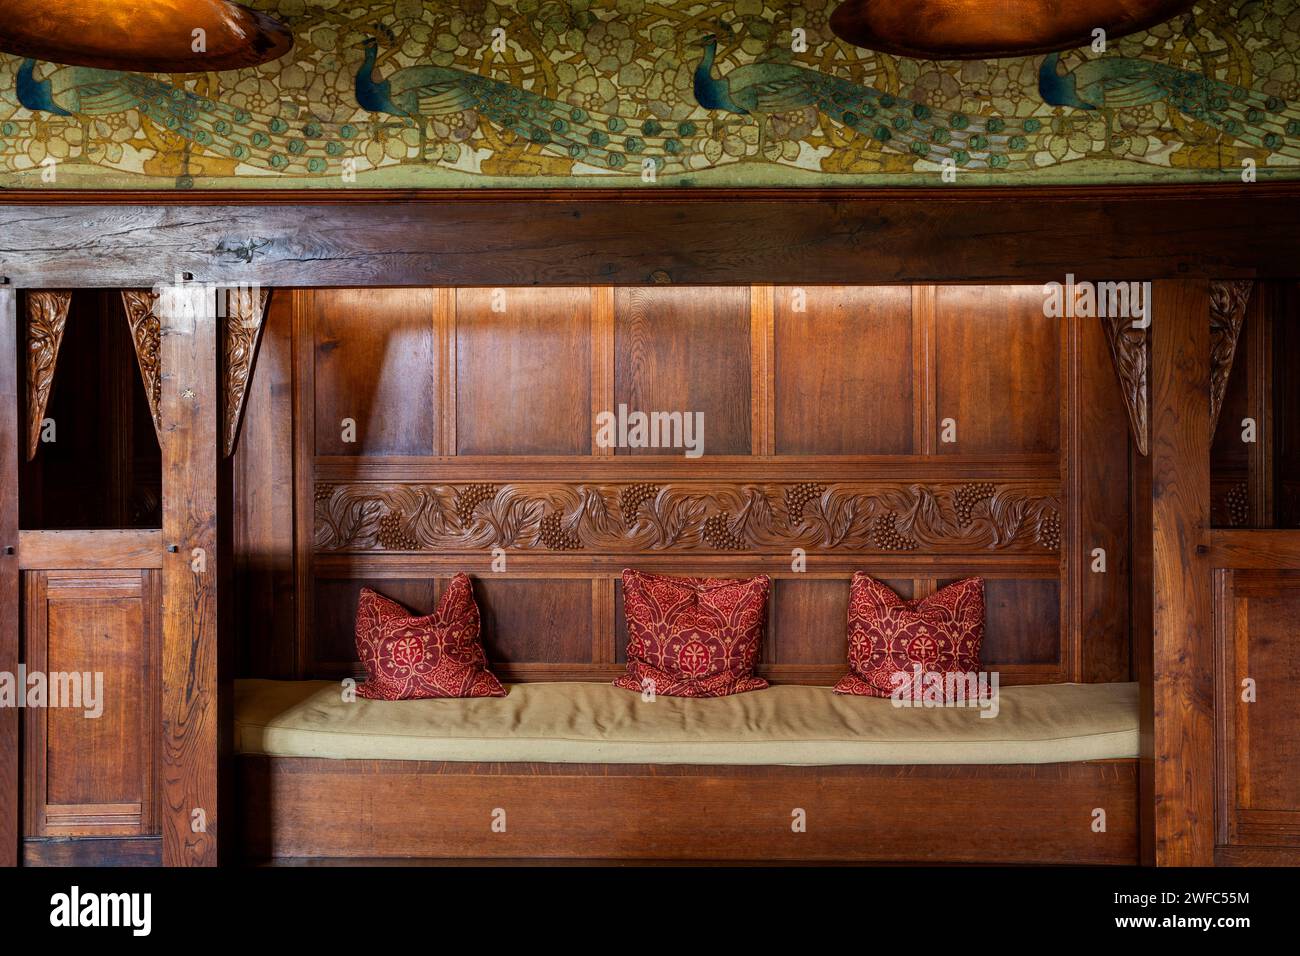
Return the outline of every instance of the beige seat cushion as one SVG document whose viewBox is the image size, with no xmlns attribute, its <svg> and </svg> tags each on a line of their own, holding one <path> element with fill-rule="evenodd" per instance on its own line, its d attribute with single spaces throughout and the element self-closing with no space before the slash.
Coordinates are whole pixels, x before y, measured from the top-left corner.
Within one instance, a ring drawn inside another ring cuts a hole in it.
<svg viewBox="0 0 1300 956">
<path fill-rule="evenodd" d="M 984 719 L 975 708 L 897 708 L 888 700 L 834 695 L 828 687 L 782 685 L 725 698 L 704 700 L 663 697 L 644 703 L 640 695 L 601 683 L 533 683 L 509 685 L 506 698 L 386 702 L 359 699 L 345 702 L 338 682 L 245 680 L 236 684 L 236 747 L 243 753 L 332 758 L 450 761 L 749 765 L 942 764 L 1022 764 L 1136 757 L 1138 750 L 1138 686 L 1133 683 L 1036 685 L 1001 688 L 998 716 Z"/>
</svg>

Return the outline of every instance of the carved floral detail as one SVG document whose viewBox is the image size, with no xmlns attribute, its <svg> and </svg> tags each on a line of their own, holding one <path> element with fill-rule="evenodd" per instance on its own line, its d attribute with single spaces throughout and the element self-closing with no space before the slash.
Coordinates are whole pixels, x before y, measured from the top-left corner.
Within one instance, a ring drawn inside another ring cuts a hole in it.
<svg viewBox="0 0 1300 956">
<path fill-rule="evenodd" d="M 39 447 L 41 430 L 52 386 L 58 355 L 65 330 L 71 299 L 71 291 L 31 291 L 26 296 L 28 353 L 27 358 L 27 401 L 28 413 L 27 458 L 33 460 Z"/>
<path fill-rule="evenodd" d="M 159 295 L 149 290 L 122 290 L 122 299 L 136 351 L 138 363 L 156 432 L 161 442 L 161 375 L 160 360 L 161 328 L 156 309 Z"/>
<path fill-rule="evenodd" d="M 1228 280 L 1210 282 L 1211 357 L 1211 435 L 1216 430 L 1234 360 L 1236 348 L 1244 320 L 1246 307 L 1253 285 L 1253 280 Z"/>
<path fill-rule="evenodd" d="M 322 551 L 481 551 L 495 547 L 555 551 L 585 550 L 616 553 L 651 551 L 787 551 L 793 547 L 871 551 L 967 552 L 998 551 L 1043 553 L 1060 551 L 1061 507 L 1053 484 L 1027 480 L 995 483 L 928 482 L 753 483 L 685 482 L 659 484 L 526 482 L 491 484 L 351 482 L 317 485 L 315 497 L 315 549 Z"/>
</svg>

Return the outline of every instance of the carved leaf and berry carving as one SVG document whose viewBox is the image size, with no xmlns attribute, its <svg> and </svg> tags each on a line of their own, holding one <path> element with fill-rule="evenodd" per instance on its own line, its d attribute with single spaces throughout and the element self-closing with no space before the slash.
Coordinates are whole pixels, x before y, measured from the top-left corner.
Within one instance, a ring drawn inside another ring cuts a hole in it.
<svg viewBox="0 0 1300 956">
<path fill-rule="evenodd" d="M 480 551 L 498 547 L 530 550 L 629 553 L 651 551 L 730 552 L 784 552 L 794 547 L 881 552 L 961 553 L 983 551 L 1057 553 L 1061 543 L 1061 518 L 1058 491 L 1049 481 L 886 483 L 882 482 L 794 483 L 647 482 L 609 483 L 508 482 L 467 484 L 356 482 L 317 485 L 315 496 L 315 549 L 353 552 Z"/>
<path fill-rule="evenodd" d="M 138 363 L 156 432 L 161 443 L 161 371 L 160 362 L 161 330 L 160 321 L 157 311 L 158 295 L 150 290 L 122 290 L 122 299 L 136 351 Z"/>
<path fill-rule="evenodd" d="M 27 457 L 30 462 L 38 450 L 43 422 L 53 382 L 59 351 L 64 335 L 71 299 L 71 291 L 31 291 L 26 296 L 28 354 L 27 359 L 27 400 L 28 416 Z"/>
</svg>

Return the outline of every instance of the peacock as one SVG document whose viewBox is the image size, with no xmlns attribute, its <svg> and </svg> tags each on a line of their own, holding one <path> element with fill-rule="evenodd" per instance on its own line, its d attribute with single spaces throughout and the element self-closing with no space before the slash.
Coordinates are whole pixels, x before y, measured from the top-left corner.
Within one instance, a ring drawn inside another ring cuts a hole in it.
<svg viewBox="0 0 1300 956">
<path fill-rule="evenodd" d="M 1059 71 L 1061 53 L 1052 53 L 1043 58 L 1038 77 L 1039 95 L 1050 105 L 1106 112 L 1108 121 L 1114 110 L 1132 109 L 1161 100 L 1189 118 L 1211 126 L 1241 142 L 1291 158 L 1300 158 L 1300 112 L 1277 96 L 1271 96 L 1162 63 L 1127 57 L 1105 57 L 1085 61 L 1064 74 Z"/>
<path fill-rule="evenodd" d="M 295 127 L 283 118 L 231 106 L 143 74 L 74 66 L 59 66 L 46 78 L 36 78 L 36 61 L 27 58 L 20 66 L 15 90 L 21 105 L 30 111 L 83 120 L 137 110 L 159 126 L 217 154 L 252 165 L 288 173 L 321 174 L 329 168 L 329 159 L 348 154 L 347 140 L 359 134 L 354 126 L 330 124 L 310 119 Z"/>
<path fill-rule="evenodd" d="M 376 37 L 364 40 L 364 59 L 354 79 L 357 103 L 367 111 L 413 120 L 419 125 L 423 145 L 427 118 L 471 109 L 488 121 L 550 151 L 580 162 L 618 172 L 632 163 L 637 172 L 648 159 L 654 163 L 658 171 L 683 171 L 693 139 L 701 135 L 698 125 L 688 121 L 673 123 L 651 118 L 639 121 L 574 106 L 490 77 L 450 67 L 416 66 L 401 68 L 380 79 L 376 72 L 379 45 Z"/>
<path fill-rule="evenodd" d="M 760 61 L 736 67 L 720 77 L 715 76 L 717 37 L 711 34 L 702 37 L 703 55 L 694 72 L 694 96 L 705 109 L 722 110 L 736 115 L 777 114 L 812 106 L 834 120 L 875 140 L 881 148 L 938 162 L 949 159 L 962 168 L 1030 169 L 1044 123 L 1039 119 L 972 115 L 937 108 L 819 71 L 782 62 Z"/>
</svg>

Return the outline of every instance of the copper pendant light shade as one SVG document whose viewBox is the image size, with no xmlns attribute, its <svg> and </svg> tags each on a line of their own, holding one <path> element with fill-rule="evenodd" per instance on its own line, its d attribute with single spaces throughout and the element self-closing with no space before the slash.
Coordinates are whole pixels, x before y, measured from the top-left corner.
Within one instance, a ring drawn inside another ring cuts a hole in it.
<svg viewBox="0 0 1300 956">
<path fill-rule="evenodd" d="M 833 11 L 830 22 L 836 35 L 852 44 L 872 50 L 921 59 L 978 59 L 1007 57 L 1066 50 L 1092 43 L 1094 29 L 1104 28 L 1108 41 L 1155 25 L 1194 5 L 1186 0 L 946 0 L 846 0 Z"/>
<path fill-rule="evenodd" d="M 0 51 L 54 63 L 141 72 L 179 73 L 229 70 L 259 65 L 284 55 L 293 47 L 293 35 L 285 25 L 269 16 L 225 0 L 0 0 Z"/>
</svg>

